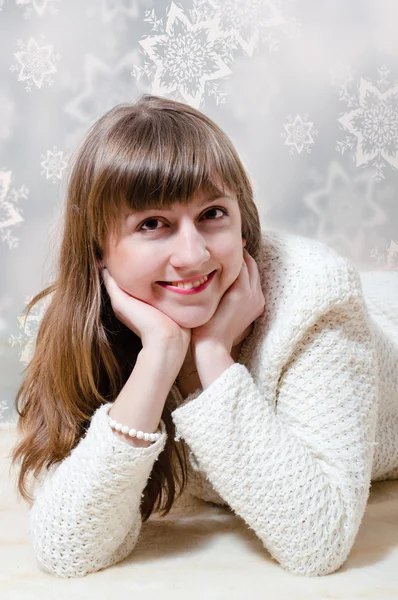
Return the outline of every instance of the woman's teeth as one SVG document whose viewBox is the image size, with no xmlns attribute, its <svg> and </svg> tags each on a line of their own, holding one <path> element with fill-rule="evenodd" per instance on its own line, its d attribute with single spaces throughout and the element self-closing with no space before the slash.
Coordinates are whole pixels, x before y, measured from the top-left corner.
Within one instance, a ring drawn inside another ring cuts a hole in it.
<svg viewBox="0 0 398 600">
<path fill-rule="evenodd" d="M 167 285 L 172 285 L 178 287 L 182 289 L 190 289 L 194 287 L 198 287 L 204 283 L 208 278 L 208 276 L 206 276 L 201 279 L 197 281 L 188 283 L 174 282 L 165 282 L 169 284 Z"/>
</svg>

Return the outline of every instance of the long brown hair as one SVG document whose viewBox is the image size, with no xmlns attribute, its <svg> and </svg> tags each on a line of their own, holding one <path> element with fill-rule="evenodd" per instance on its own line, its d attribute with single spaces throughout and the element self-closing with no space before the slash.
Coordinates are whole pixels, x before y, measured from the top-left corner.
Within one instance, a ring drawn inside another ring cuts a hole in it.
<svg viewBox="0 0 398 600">
<path fill-rule="evenodd" d="M 141 339 L 116 318 L 98 268 L 107 235 L 118 231 L 122 209 L 144 210 L 157 206 L 169 207 L 176 201 L 187 205 L 198 191 L 219 192 L 216 180 L 234 191 L 238 199 L 247 251 L 256 259 L 261 241 L 260 221 L 249 178 L 232 143 L 221 129 L 203 113 L 183 103 L 150 94 L 142 94 L 136 102 L 117 105 L 95 122 L 75 152 L 68 180 L 60 251 L 57 257 L 55 281 L 35 296 L 24 309 L 25 320 L 33 306 L 48 295 L 52 295 L 39 327 L 33 356 L 25 370 L 26 375 L 17 393 L 15 402 L 18 415 L 17 432 L 22 439 L 13 447 L 11 466 L 19 460 L 18 493 L 31 504 L 34 500 L 28 490 L 27 477 L 31 471 L 36 479 L 42 469 L 60 462 L 69 455 L 89 426 L 93 414 L 102 403 L 114 401 L 130 375 L 141 347 Z M 169 512 L 175 499 L 175 480 L 180 484 L 179 496 L 187 485 L 187 459 L 182 445 L 174 442 L 175 428 L 167 400 L 162 415 L 168 435 L 165 447 L 155 463 L 140 506 L 142 520 L 146 521 L 154 510 L 163 511 L 162 517 Z M 182 480 L 172 466 L 174 452 L 181 467 Z M 164 492 L 166 501 L 160 505 Z"/>
</svg>

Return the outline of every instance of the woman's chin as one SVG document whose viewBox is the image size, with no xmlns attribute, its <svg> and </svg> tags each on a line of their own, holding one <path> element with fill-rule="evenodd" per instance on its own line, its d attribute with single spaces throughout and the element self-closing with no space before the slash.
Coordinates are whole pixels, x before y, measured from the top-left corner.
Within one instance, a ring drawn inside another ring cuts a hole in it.
<svg viewBox="0 0 398 600">
<path fill-rule="evenodd" d="M 214 312 L 205 311 L 201 311 L 200 310 L 201 314 L 193 315 L 187 315 L 185 310 L 185 314 L 168 314 L 168 316 L 176 322 L 179 326 L 184 328 L 191 329 L 197 328 L 205 324 L 210 320 L 214 313 Z"/>
<path fill-rule="evenodd" d="M 202 306 L 198 305 L 195 306 L 186 304 L 185 306 L 169 306 L 165 303 L 158 302 L 152 304 L 160 310 L 181 327 L 191 329 L 199 327 L 207 323 L 214 315 L 217 310 L 219 302 L 218 303 L 213 297 L 210 302 Z"/>
<path fill-rule="evenodd" d="M 208 322 L 209 318 L 203 319 L 198 319 L 194 320 L 190 319 L 179 319 L 175 318 L 173 319 L 181 328 L 192 329 L 197 328 L 203 325 Z"/>
</svg>

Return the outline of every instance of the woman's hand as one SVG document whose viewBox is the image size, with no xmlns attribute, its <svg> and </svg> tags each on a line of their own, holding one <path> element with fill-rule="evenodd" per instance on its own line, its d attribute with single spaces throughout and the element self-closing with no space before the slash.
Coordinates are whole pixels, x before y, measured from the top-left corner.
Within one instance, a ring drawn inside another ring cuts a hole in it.
<svg viewBox="0 0 398 600">
<path fill-rule="evenodd" d="M 219 347 L 225 347 L 230 354 L 232 348 L 244 340 L 244 333 L 250 324 L 264 312 L 265 300 L 261 287 L 261 283 L 256 261 L 251 256 L 244 247 L 242 267 L 239 276 L 223 295 L 215 313 L 211 319 L 202 326 L 192 329 L 191 339 L 192 355 L 196 346 L 209 343 Z"/>
<path fill-rule="evenodd" d="M 111 304 L 116 317 L 137 335 L 141 338 L 143 347 L 151 346 L 157 348 L 164 342 L 168 345 L 173 343 L 180 350 L 184 357 L 188 351 L 191 335 L 191 329 L 183 328 L 165 314 L 151 305 L 130 295 L 119 287 L 114 279 L 106 268 L 102 268 L 102 274 L 105 286 L 110 298 Z"/>
</svg>

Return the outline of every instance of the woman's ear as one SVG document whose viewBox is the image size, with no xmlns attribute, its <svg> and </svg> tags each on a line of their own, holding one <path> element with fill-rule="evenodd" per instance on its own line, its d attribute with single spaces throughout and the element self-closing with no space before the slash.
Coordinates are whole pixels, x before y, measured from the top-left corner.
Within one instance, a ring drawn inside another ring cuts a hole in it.
<svg viewBox="0 0 398 600">
<path fill-rule="evenodd" d="M 243 236 L 242 239 L 242 244 L 244 248 L 246 245 L 246 240 Z"/>
</svg>

